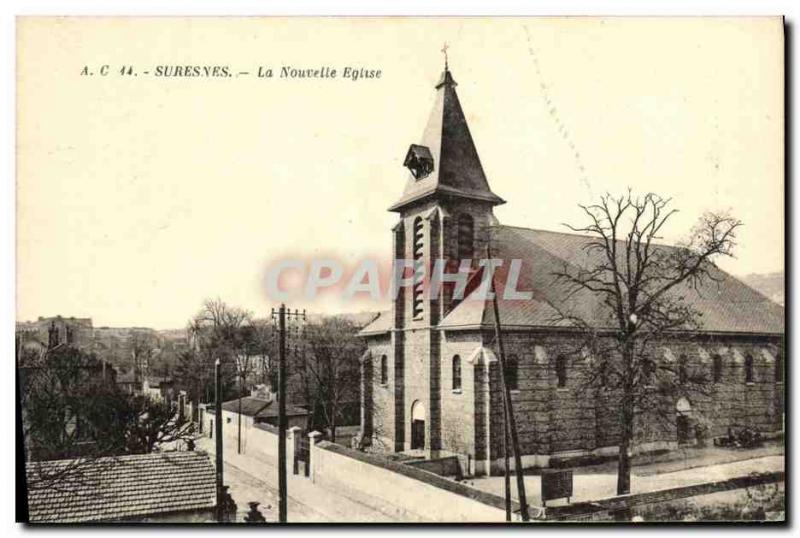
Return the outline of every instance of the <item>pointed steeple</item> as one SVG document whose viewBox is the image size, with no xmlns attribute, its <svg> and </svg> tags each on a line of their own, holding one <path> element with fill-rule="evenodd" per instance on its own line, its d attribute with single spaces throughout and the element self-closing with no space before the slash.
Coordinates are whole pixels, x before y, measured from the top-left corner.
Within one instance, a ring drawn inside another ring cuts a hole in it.
<svg viewBox="0 0 800 538">
<path fill-rule="evenodd" d="M 492 192 L 483 170 L 455 89 L 457 85 L 445 60 L 445 68 L 436 87 L 436 99 L 420 144 L 411 144 L 404 164 L 411 169 L 402 198 L 388 209 L 392 211 L 400 211 L 409 205 L 436 195 L 473 199 L 488 202 L 495 206 L 506 202 Z"/>
</svg>

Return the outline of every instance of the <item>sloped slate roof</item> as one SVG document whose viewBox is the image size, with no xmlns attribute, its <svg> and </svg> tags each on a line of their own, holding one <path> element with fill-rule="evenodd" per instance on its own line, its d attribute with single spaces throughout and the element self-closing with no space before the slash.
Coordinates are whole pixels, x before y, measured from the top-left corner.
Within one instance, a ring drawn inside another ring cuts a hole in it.
<svg viewBox="0 0 800 538">
<path fill-rule="evenodd" d="M 455 89 L 456 84 L 449 71 L 445 71 L 441 81 L 437 86 L 436 100 L 427 125 L 419 145 L 427 148 L 434 161 L 434 171 L 426 177 L 418 180 L 409 172 L 403 195 L 389 210 L 396 211 L 409 204 L 435 193 L 479 199 L 495 204 L 501 204 L 505 201 L 491 191 L 482 167 Z"/>
<path fill-rule="evenodd" d="M 278 417 L 278 404 L 277 400 L 269 401 L 262 399 L 250 396 L 243 397 L 241 403 L 242 415 L 247 416 L 263 418 Z M 221 403 L 223 410 L 235 413 L 239 412 L 239 399 Z M 308 414 L 307 411 L 298 407 L 287 405 L 286 407 L 287 415 L 292 416 L 304 416 Z"/>
<path fill-rule="evenodd" d="M 102 458 L 73 467 L 77 472 L 68 474 L 56 487 L 29 490 L 28 495 L 30 521 L 34 523 L 71 523 L 111 521 L 185 511 L 212 509 L 215 505 L 215 469 L 207 453 L 188 451 Z M 35 477 L 57 472 L 61 469 L 76 465 L 75 460 L 58 460 L 43 462 L 30 462 L 26 464 L 29 481 L 35 482 Z"/>
<path fill-rule="evenodd" d="M 612 321 L 596 296 L 589 292 L 579 293 L 567 299 L 567 290 L 554 281 L 553 273 L 563 269 L 565 263 L 569 267 L 594 267 L 600 253 L 585 248 L 593 238 L 587 236 L 506 226 L 493 227 L 494 257 L 503 259 L 506 265 L 513 259 L 522 259 L 522 267 L 517 290 L 533 292 L 533 300 L 507 300 L 499 298 L 501 323 L 505 326 L 538 327 L 568 326 L 559 316 L 556 309 L 567 310 L 599 327 L 613 327 Z M 720 269 L 713 268 L 714 281 L 707 280 L 701 288 L 696 290 L 688 284 L 676 288 L 674 293 L 682 297 L 701 314 L 700 323 L 702 331 L 771 334 L 782 334 L 784 330 L 784 308 Z M 472 327 L 493 324 L 493 314 L 490 301 L 465 300 L 451 311 L 439 325 L 443 328 Z"/>
<path fill-rule="evenodd" d="M 382 334 L 391 330 L 392 326 L 392 311 L 381 311 L 373 321 L 362 329 L 359 333 L 362 336 L 374 334 Z"/>
</svg>

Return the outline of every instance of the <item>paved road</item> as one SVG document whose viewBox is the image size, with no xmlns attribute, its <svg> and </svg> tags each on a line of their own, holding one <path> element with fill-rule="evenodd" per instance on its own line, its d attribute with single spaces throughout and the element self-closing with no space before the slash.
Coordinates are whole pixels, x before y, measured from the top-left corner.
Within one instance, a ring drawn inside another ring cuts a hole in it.
<svg viewBox="0 0 800 538">
<path fill-rule="evenodd" d="M 336 492 L 312 483 L 308 477 L 293 475 L 289 468 L 288 485 L 289 503 L 287 509 L 287 518 L 289 522 L 397 522 L 399 519 L 352 500 Z M 226 443 L 225 452 L 224 481 L 238 506 L 237 521 L 242 521 L 249 507 L 247 503 L 254 500 L 262 504 L 258 508 L 268 521 L 278 521 L 277 467 L 269 462 L 249 456 L 236 454 L 235 445 L 230 446 Z M 198 449 L 214 454 L 213 442 L 205 437 L 198 442 Z"/>
</svg>

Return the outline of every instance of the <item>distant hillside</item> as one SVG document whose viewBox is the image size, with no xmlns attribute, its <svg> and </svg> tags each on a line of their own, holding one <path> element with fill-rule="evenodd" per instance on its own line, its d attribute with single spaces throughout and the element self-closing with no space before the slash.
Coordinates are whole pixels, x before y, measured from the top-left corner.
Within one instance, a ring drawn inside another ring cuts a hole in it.
<svg viewBox="0 0 800 538">
<path fill-rule="evenodd" d="M 782 306 L 785 304 L 784 271 L 779 272 L 758 274 L 754 273 L 746 275 L 741 278 L 744 282 Z"/>
</svg>

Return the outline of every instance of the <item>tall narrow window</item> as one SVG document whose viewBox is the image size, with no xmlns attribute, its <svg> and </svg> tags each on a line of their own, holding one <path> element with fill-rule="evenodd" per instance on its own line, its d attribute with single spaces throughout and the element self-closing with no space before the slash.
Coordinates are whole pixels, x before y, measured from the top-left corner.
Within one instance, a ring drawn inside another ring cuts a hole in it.
<svg viewBox="0 0 800 538">
<path fill-rule="evenodd" d="M 678 362 L 678 380 L 680 384 L 685 384 L 688 380 L 687 363 L 687 359 L 685 355 L 681 355 Z"/>
<path fill-rule="evenodd" d="M 775 382 L 783 382 L 783 362 L 782 353 L 778 352 L 775 358 Z"/>
<path fill-rule="evenodd" d="M 459 355 L 455 355 L 452 360 L 452 390 L 461 390 L 462 386 L 461 365 L 461 360 Z"/>
<path fill-rule="evenodd" d="M 721 355 L 713 355 L 713 379 L 715 383 L 719 383 L 722 381 L 723 371 L 723 361 Z"/>
<path fill-rule="evenodd" d="M 417 281 L 417 275 L 420 275 L 424 269 L 423 242 L 424 238 L 423 221 L 421 217 L 417 217 L 414 221 L 413 227 L 414 231 L 413 250 L 414 261 L 415 281 L 413 288 L 413 319 L 421 319 L 423 312 L 423 283 L 421 278 Z"/>
<path fill-rule="evenodd" d="M 567 362 L 565 356 L 558 356 L 556 360 L 556 368 L 557 386 L 561 388 L 565 387 L 567 382 Z"/>
<path fill-rule="evenodd" d="M 655 375 L 656 365 L 654 361 L 649 358 L 645 358 L 642 362 L 642 375 L 645 386 L 652 386 L 655 381 Z"/>
<path fill-rule="evenodd" d="M 754 370 L 753 359 L 749 353 L 745 358 L 745 383 L 754 383 L 754 373 L 753 368 Z"/>
<path fill-rule="evenodd" d="M 505 370 L 505 377 L 507 388 L 510 390 L 518 390 L 518 361 L 516 355 L 511 355 L 506 359 Z"/>
<path fill-rule="evenodd" d="M 380 359 L 380 384 L 384 385 L 388 384 L 388 363 L 386 355 L 382 355 Z"/>
<path fill-rule="evenodd" d="M 474 255 L 474 220 L 472 216 L 467 214 L 459 214 L 457 221 L 457 235 L 458 257 L 459 260 L 466 259 L 472 259 Z"/>
<path fill-rule="evenodd" d="M 605 388 L 608 384 L 608 374 L 609 370 L 608 363 L 605 359 L 599 366 L 597 376 L 596 376 L 600 386 Z"/>
</svg>

